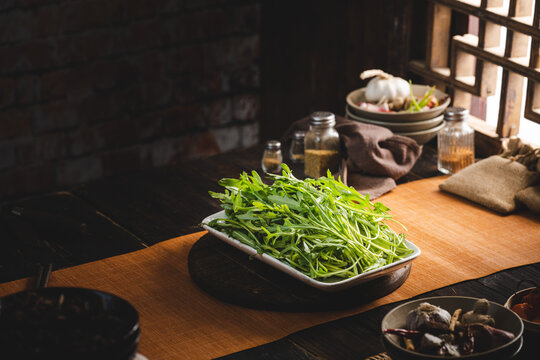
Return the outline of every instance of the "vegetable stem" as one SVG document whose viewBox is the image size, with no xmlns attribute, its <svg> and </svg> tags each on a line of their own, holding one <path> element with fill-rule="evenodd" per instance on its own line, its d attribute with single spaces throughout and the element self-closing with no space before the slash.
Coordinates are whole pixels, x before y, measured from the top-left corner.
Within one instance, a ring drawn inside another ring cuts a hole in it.
<svg viewBox="0 0 540 360">
<path fill-rule="evenodd" d="M 207 225 L 219 230 L 256 249 L 258 253 L 266 253 L 288 264 L 306 275 L 318 280 L 335 281 L 350 277 L 389 264 L 406 256 L 412 252 L 405 244 L 403 234 L 397 234 L 384 221 L 393 220 L 388 208 L 378 202 L 373 204 L 369 199 L 369 195 L 362 195 L 353 188 L 342 183 L 340 179 L 335 180 L 331 174 L 321 178 L 300 180 L 294 177 L 287 165 L 283 164 L 283 174 L 268 174 L 271 185 L 265 184 L 255 170 L 249 175 L 243 172 L 238 179 L 223 179 L 218 183 L 225 188 L 224 193 L 208 192 L 212 197 L 219 200 L 225 210 L 226 218 L 212 220 Z"/>
</svg>

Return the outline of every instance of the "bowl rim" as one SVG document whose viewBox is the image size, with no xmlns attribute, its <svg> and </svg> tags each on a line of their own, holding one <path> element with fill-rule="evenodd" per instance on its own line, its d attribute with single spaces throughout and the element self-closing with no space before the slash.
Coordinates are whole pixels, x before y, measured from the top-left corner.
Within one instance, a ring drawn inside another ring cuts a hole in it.
<svg viewBox="0 0 540 360">
<path fill-rule="evenodd" d="M 438 104 L 440 105 L 425 111 L 411 113 L 406 111 L 402 112 L 374 112 L 363 110 L 351 99 L 365 92 L 366 87 L 361 87 L 363 88 L 356 89 L 348 93 L 346 97 L 346 104 L 353 108 L 352 113 L 357 111 L 362 113 L 369 114 L 379 119 L 384 118 L 388 119 L 395 118 L 395 120 L 408 121 L 419 121 L 414 119 L 408 119 L 413 116 L 413 118 L 419 114 L 426 114 L 421 116 L 428 116 L 428 114 L 438 114 L 430 117 L 434 117 L 443 112 L 449 105 L 451 101 L 451 96 L 435 87 L 435 94 L 441 94 L 436 96 L 440 100 L 444 99 L 445 101 Z M 423 84 L 412 84 L 413 92 L 417 91 L 428 90 L 431 86 Z"/>
<path fill-rule="evenodd" d="M 428 129 L 415 131 L 407 132 L 394 132 L 394 134 L 399 135 L 406 136 L 413 135 L 411 136 L 418 135 L 426 135 L 436 133 L 442 129 L 445 125 L 445 124 L 446 123 L 442 122 L 441 123 L 433 127 Z"/>
<path fill-rule="evenodd" d="M 52 286 L 50 287 L 28 289 L 16 292 L 0 297 L 0 311 L 4 302 L 10 298 L 17 296 L 21 296 L 25 294 L 36 293 L 78 293 L 93 293 L 99 295 L 100 297 L 104 296 L 120 303 L 124 307 L 130 311 L 133 318 L 131 318 L 125 323 L 131 325 L 130 330 L 122 335 L 122 341 L 128 338 L 138 331 L 140 331 L 140 314 L 134 305 L 129 301 L 124 298 L 110 292 L 100 290 L 91 288 L 72 286 L 58 286 L 56 287 Z"/>
<path fill-rule="evenodd" d="M 458 357 L 454 357 L 444 356 L 434 357 L 438 355 L 425 354 L 416 352 L 413 357 L 431 356 L 434 360 L 443 359 L 466 359 L 471 356 L 481 356 L 483 357 L 490 354 L 488 352 L 481 353 L 477 354 L 465 355 Z M 524 338 L 522 335 L 519 339 L 519 343 L 516 342 L 515 344 L 509 346 L 507 349 L 512 349 L 512 353 L 508 355 L 510 355 L 509 359 L 514 357 L 521 351 L 524 344 Z M 381 334 L 381 341 L 385 346 L 385 343 L 390 343 L 390 341 Z M 392 355 L 393 349 L 389 350 L 387 349 Z M 472 357 L 471 360 L 475 360 Z"/>
<path fill-rule="evenodd" d="M 502 305 L 486 298 L 490 302 L 490 307 L 493 306 L 503 309 L 511 314 L 520 324 L 519 333 L 515 334 L 515 338 L 509 342 L 484 352 L 473 354 L 463 355 L 455 359 L 474 359 L 475 357 L 488 355 L 513 345 L 522 338 L 524 330 L 524 324 L 521 318 L 514 312 Z M 381 331 L 384 330 L 383 324 L 391 313 L 396 310 L 414 303 L 427 302 L 440 299 L 467 299 L 477 301 L 481 299 L 481 298 L 465 296 L 431 296 L 433 297 L 422 298 L 408 301 L 393 308 L 384 316 L 381 322 Z M 427 359 L 449 359 L 449 357 L 445 356 L 425 354 L 419 352 L 407 350 L 407 349 L 401 346 L 397 346 L 390 338 L 389 334 L 383 334 L 382 335 L 390 346 L 395 347 L 407 354 L 413 356 L 421 356 Z M 437 306 L 437 304 L 432 304 Z"/>
<path fill-rule="evenodd" d="M 346 115 L 351 117 L 353 120 L 370 122 L 370 124 L 382 126 L 404 126 L 402 127 L 410 126 L 414 126 L 421 125 L 427 123 L 433 124 L 437 124 L 444 121 L 444 114 L 441 114 L 429 119 L 423 120 L 413 121 L 407 122 L 399 121 L 395 122 L 385 121 L 377 119 L 368 119 L 352 113 L 347 104 L 346 109 Z"/>
<path fill-rule="evenodd" d="M 224 209 L 208 216 L 201 221 L 202 227 L 221 240 L 258 260 L 263 262 L 284 273 L 316 289 L 330 292 L 343 290 L 366 282 L 389 273 L 392 273 L 412 264 L 413 260 L 420 256 L 421 250 L 413 243 L 405 238 L 404 242 L 407 247 L 414 252 L 401 259 L 376 269 L 370 270 L 352 277 L 332 282 L 326 282 L 312 278 L 289 265 L 266 253 L 258 254 L 254 248 L 208 225 L 211 220 L 226 217 Z"/>
</svg>

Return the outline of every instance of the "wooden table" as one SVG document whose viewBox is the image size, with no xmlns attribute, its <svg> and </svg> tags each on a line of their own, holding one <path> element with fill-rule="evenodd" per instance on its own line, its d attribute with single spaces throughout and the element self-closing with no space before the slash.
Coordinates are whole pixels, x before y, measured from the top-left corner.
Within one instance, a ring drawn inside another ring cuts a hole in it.
<svg viewBox="0 0 540 360">
<path fill-rule="evenodd" d="M 206 216 L 220 210 L 219 204 L 208 195 L 208 191 L 219 191 L 218 180 L 224 177 L 236 177 L 243 171 L 260 170 L 260 163 L 263 147 L 259 146 L 251 149 L 240 150 L 204 159 L 193 160 L 169 167 L 143 171 L 105 179 L 61 191 L 14 200 L 0 204 L 0 282 L 31 276 L 35 273 L 39 263 L 52 263 L 56 270 L 140 249 L 177 236 L 200 231 L 199 223 Z M 434 146 L 426 146 L 421 157 L 411 172 L 399 180 L 399 183 L 440 175 L 436 167 L 436 151 Z M 301 166 L 291 165 L 295 174 L 303 173 Z"/>
<path fill-rule="evenodd" d="M 166 168 L 150 170 L 106 179 L 61 191 L 3 203 L 0 218 L 0 283 L 34 275 L 39 263 L 52 263 L 56 270 L 144 248 L 171 238 L 201 230 L 198 225 L 204 217 L 219 210 L 219 205 L 206 194 L 210 190 L 219 191 L 217 181 L 224 177 L 236 177 L 241 171 L 259 169 L 262 146 L 199 160 L 194 160 Z M 380 333 L 379 324 L 385 313 L 396 304 L 383 306 L 364 313 L 310 328 L 290 335 L 278 341 L 226 356 L 227 359 L 327 359 L 363 358 L 384 351 L 379 339 Z M 479 279 L 464 282 L 431 292 L 429 295 L 461 295 L 485 297 L 502 304 L 515 289 L 515 284 L 521 279 L 540 279 L 540 262 L 532 265 L 507 270 Z M 424 146 L 423 155 L 411 172 L 399 181 L 401 183 L 437 175 L 435 146 Z M 519 359 L 534 359 L 523 352 Z M 528 346 L 529 353 L 539 350 Z"/>
<path fill-rule="evenodd" d="M 380 326 L 382 319 L 387 312 L 402 302 L 377 307 L 372 310 L 356 315 L 309 328 L 290 335 L 275 342 L 232 354 L 221 358 L 226 360 L 263 359 L 288 359 L 292 358 L 304 360 L 327 359 L 362 359 L 385 351 L 380 340 Z M 423 294 L 415 298 L 435 296 L 467 296 L 483 298 L 488 298 L 492 301 L 504 304 L 508 294 L 515 290 L 508 284 L 514 284 L 521 279 L 540 279 L 540 263 L 503 271 L 484 278 L 464 282 Z M 537 360 L 540 353 L 539 337 L 526 334 L 523 348 L 515 360 Z"/>
</svg>

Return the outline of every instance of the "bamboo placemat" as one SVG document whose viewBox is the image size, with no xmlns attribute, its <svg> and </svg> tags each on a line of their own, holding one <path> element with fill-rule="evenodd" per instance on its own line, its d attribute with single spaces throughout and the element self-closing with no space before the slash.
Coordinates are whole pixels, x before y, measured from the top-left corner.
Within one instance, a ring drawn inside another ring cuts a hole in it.
<svg viewBox="0 0 540 360">
<path fill-rule="evenodd" d="M 51 275 L 49 286 L 78 286 L 98 289 L 116 294 L 130 301 L 140 312 L 142 333 L 139 351 L 151 360 L 168 359 L 205 359 L 217 357 L 273 341 L 299 330 L 348 315 L 358 313 L 384 304 L 401 300 L 441 287 L 466 280 L 481 277 L 508 268 L 540 261 L 540 218 L 528 212 L 503 217 L 466 201 L 439 191 L 438 184 L 445 178 L 431 178 L 401 185 L 390 193 L 378 199 L 392 209 L 396 219 L 408 228 L 408 239 L 421 248 L 423 254 L 414 261 L 410 278 L 397 291 L 368 305 L 344 311 L 311 313 L 283 313 L 247 309 L 221 302 L 201 291 L 190 279 L 187 267 L 187 258 L 190 248 L 205 232 L 178 237 L 143 250 L 55 272 Z M 28 280 L 25 279 L 0 285 L 0 296 L 24 289 Z"/>
</svg>

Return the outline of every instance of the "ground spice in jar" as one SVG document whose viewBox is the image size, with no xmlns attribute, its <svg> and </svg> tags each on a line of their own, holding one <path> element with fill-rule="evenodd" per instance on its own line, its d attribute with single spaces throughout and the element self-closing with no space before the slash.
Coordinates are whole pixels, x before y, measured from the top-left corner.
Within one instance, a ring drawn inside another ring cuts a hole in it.
<svg viewBox="0 0 540 360">
<path fill-rule="evenodd" d="M 271 173 L 279 173 L 281 170 L 281 166 L 282 162 L 280 159 L 274 158 L 264 158 L 263 161 L 263 166 L 264 172 Z"/>
<path fill-rule="evenodd" d="M 291 154 L 291 160 L 295 163 L 299 163 L 304 162 L 305 158 L 305 155 L 303 154 Z"/>
<path fill-rule="evenodd" d="M 460 149 L 456 149 L 451 153 L 442 153 L 439 158 L 439 162 L 443 168 L 448 170 L 450 173 L 454 174 L 466 167 L 474 163 L 474 154 L 473 150 L 466 148 L 462 148 Z"/>
<path fill-rule="evenodd" d="M 338 173 L 340 162 L 340 140 L 339 135 L 335 127 L 335 114 L 324 111 L 319 111 L 311 114 L 309 121 L 309 129 L 305 135 L 304 144 L 304 150 L 305 160 L 304 173 L 307 177 L 316 178 L 326 176 L 329 170 L 333 174 Z"/>
<path fill-rule="evenodd" d="M 445 125 L 443 129 L 439 131 L 437 136 L 438 140 L 438 167 L 439 171 L 445 174 L 454 174 L 466 167 L 474 163 L 474 131 L 467 123 L 469 116 L 468 110 L 460 107 L 451 107 L 446 109 L 444 116 Z"/>
<path fill-rule="evenodd" d="M 261 162 L 261 166 L 264 173 L 277 173 L 281 172 L 282 168 L 282 162 L 281 143 L 276 140 L 270 140 L 266 142 L 265 148 Z"/>
<path fill-rule="evenodd" d="M 306 149 L 305 152 L 305 176 L 313 178 L 318 178 L 322 176 L 326 176 L 328 170 L 330 170 L 333 174 L 337 172 L 339 168 L 340 157 L 338 150 L 328 150 Z"/>
</svg>

